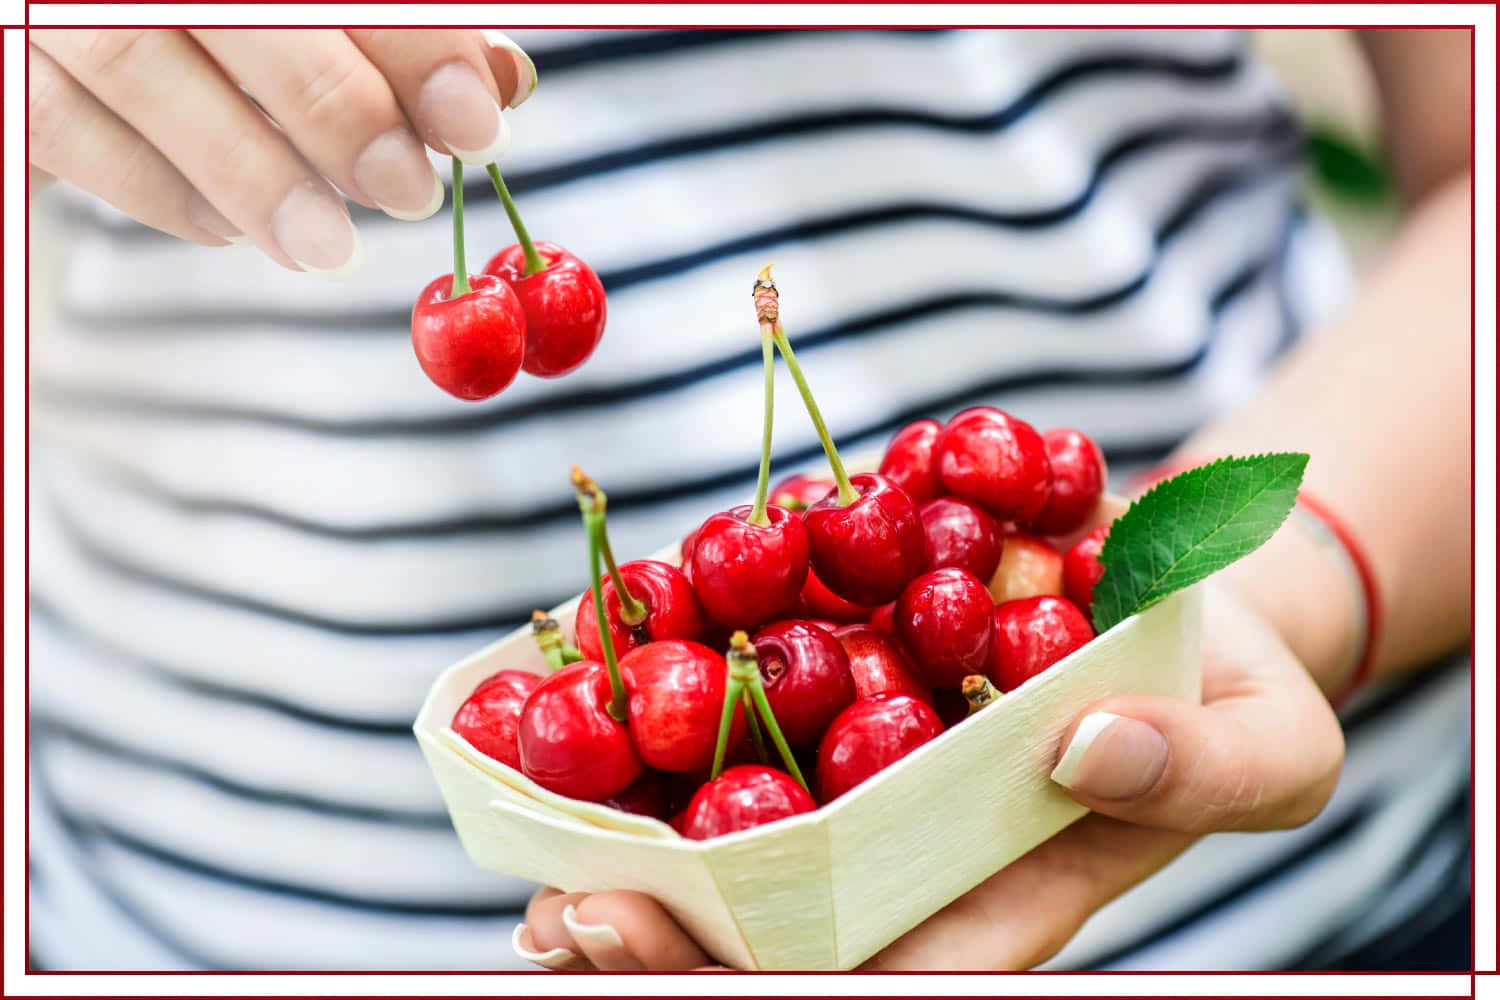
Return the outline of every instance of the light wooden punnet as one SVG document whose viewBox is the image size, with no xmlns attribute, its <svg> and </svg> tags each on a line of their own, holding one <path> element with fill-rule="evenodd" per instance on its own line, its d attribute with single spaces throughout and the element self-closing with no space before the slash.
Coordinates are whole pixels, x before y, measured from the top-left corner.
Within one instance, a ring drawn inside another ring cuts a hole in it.
<svg viewBox="0 0 1500 1000">
<path fill-rule="evenodd" d="M 1048 778 L 1065 730 L 1088 704 L 1107 695 L 1133 693 L 1199 698 L 1201 597 L 1196 588 L 1178 593 L 1117 627 L 817 812 L 705 842 L 687 840 L 662 822 L 558 796 L 474 749 L 449 727 L 453 715 L 481 680 L 502 669 L 548 670 L 526 626 L 444 671 L 433 687 L 413 727 L 462 841 L 475 864 L 569 891 L 638 890 L 654 896 L 717 960 L 741 969 L 812 970 L 853 968 L 954 899 L 1087 813 Z M 571 633 L 577 599 L 551 612 Z M 654 557 L 676 564 L 676 546 Z"/>
</svg>

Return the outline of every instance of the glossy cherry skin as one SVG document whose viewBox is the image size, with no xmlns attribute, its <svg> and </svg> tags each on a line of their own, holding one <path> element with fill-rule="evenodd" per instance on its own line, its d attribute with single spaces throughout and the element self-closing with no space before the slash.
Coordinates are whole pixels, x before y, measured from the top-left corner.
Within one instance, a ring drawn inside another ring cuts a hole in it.
<svg viewBox="0 0 1500 1000">
<path fill-rule="evenodd" d="M 891 601 L 875 609 L 868 622 L 870 626 L 889 635 L 895 636 L 894 614 L 897 601 Z"/>
<path fill-rule="evenodd" d="M 1063 562 L 1061 553 L 1038 537 L 1017 533 L 1007 536 L 999 567 L 990 579 L 989 587 L 992 598 L 997 603 L 1042 595 L 1061 596 L 1063 592 Z"/>
<path fill-rule="evenodd" d="M 1103 492 L 1107 477 L 1107 470 L 1102 452 L 1092 440 L 1081 432 L 1066 428 L 1050 429 L 1042 435 L 1052 475 L 1052 488 L 1046 504 L 1032 520 L 1031 527 L 1036 533 L 1048 535 L 1066 534 L 1080 528 L 1090 516 Z"/>
<path fill-rule="evenodd" d="M 820 798 L 825 803 L 832 801 L 941 734 L 945 730 L 936 712 L 926 703 L 904 695 L 879 694 L 854 702 L 832 722 L 819 747 L 817 769 Z"/>
<path fill-rule="evenodd" d="M 1099 559 L 1110 526 L 1105 525 L 1095 529 L 1076 544 L 1063 557 L 1063 591 L 1066 598 L 1086 614 L 1090 613 L 1094 587 L 1103 574 L 1104 568 Z"/>
<path fill-rule="evenodd" d="M 901 694 L 932 704 L 932 692 L 920 678 L 893 636 L 866 624 L 842 626 L 833 633 L 844 648 L 849 660 L 850 670 L 858 697 L 863 698 L 882 693 Z"/>
<path fill-rule="evenodd" d="M 803 588 L 802 595 L 808 615 L 841 623 L 854 623 L 867 622 L 875 607 L 857 604 L 846 600 L 830 590 L 819 580 L 814 572 L 810 570 Z"/>
<path fill-rule="evenodd" d="M 752 637 L 768 702 L 788 743 L 795 748 L 814 746 L 831 720 L 858 696 L 845 649 L 831 632 L 805 621 L 781 621 L 763 628 Z"/>
<path fill-rule="evenodd" d="M 1094 632 L 1079 609 L 1062 597 L 1042 596 L 1007 602 L 994 608 L 995 633 L 988 675 L 1001 691 L 1011 691 L 1092 640 Z"/>
<path fill-rule="evenodd" d="M 509 283 L 524 310 L 527 327 L 527 340 L 522 367 L 530 374 L 542 377 L 558 377 L 577 369 L 592 353 L 603 335 L 607 313 L 604 287 L 593 270 L 573 254 L 555 244 L 543 241 L 535 245 L 546 266 L 535 274 L 525 275 L 525 252 L 519 243 L 500 250 L 483 270 Z"/>
<path fill-rule="evenodd" d="M 831 633 L 835 633 L 839 628 L 844 627 L 841 623 L 825 619 L 806 619 L 801 619 L 811 625 L 815 626 Z"/>
<path fill-rule="evenodd" d="M 768 526 L 750 525 L 751 505 L 742 505 L 710 516 L 700 528 L 693 545 L 689 576 L 705 612 L 722 625 L 749 630 L 800 610 L 801 593 L 809 567 L 809 536 L 801 517 L 777 505 L 767 505 Z"/>
<path fill-rule="evenodd" d="M 950 421 L 937 443 L 935 457 L 939 476 L 945 491 L 978 503 L 999 520 L 1027 521 L 1044 509 L 1051 491 L 1051 474 L 1044 441 L 1031 425 L 992 407 L 979 407 L 961 412 Z"/>
<path fill-rule="evenodd" d="M 904 491 L 880 475 L 865 473 L 849 478 L 858 496 L 848 507 L 840 507 L 836 491 L 818 502 L 804 514 L 810 545 L 812 566 L 821 581 L 836 594 L 853 603 L 874 606 L 896 599 L 907 582 L 922 571 L 926 556 L 926 543 L 916 505 Z"/>
<path fill-rule="evenodd" d="M 923 503 L 919 509 L 927 545 L 927 570 L 953 567 L 964 569 L 981 580 L 987 581 L 993 576 L 1001 561 L 1005 535 L 999 523 L 978 505 L 955 497 L 943 497 Z"/>
<path fill-rule="evenodd" d="M 906 491 L 914 502 L 920 504 L 938 497 L 943 493 L 934 458 L 935 445 L 944 428 L 937 420 L 923 419 L 906 425 L 893 437 L 877 471 Z"/>
<path fill-rule="evenodd" d="M 543 679 L 540 675 L 520 670 L 502 670 L 483 681 L 460 707 L 453 718 L 451 728 L 483 754 L 513 768 L 521 768 L 517 745 L 517 729 L 522 707 L 527 698 Z"/>
<path fill-rule="evenodd" d="M 524 704 L 518 725 L 518 744 L 522 772 L 543 787 L 558 794 L 588 801 L 602 801 L 623 791 L 640 773 L 643 766 L 626 726 L 607 714 L 612 690 L 605 665 L 584 659 L 544 678 Z"/>
<path fill-rule="evenodd" d="M 836 488 L 836 482 L 830 477 L 814 477 L 803 474 L 796 474 L 782 480 L 769 490 L 769 502 L 800 513 L 827 496 L 830 491 Z"/>
<path fill-rule="evenodd" d="M 909 584 L 898 601 L 894 617 L 897 638 L 919 673 L 933 687 L 958 688 L 966 676 L 984 672 L 989 661 L 993 629 L 992 615 L 994 604 L 985 585 L 977 578 L 962 569 L 946 568 L 922 575 Z"/>
<path fill-rule="evenodd" d="M 623 656 L 629 651 L 652 641 L 668 639 L 702 640 L 705 626 L 703 613 L 691 583 L 682 572 L 666 563 L 653 560 L 638 560 L 620 564 L 619 570 L 629 593 L 646 606 L 646 618 L 633 628 L 620 620 L 620 601 L 611 579 L 606 575 L 602 581 L 602 591 L 610 630 L 617 656 Z M 576 646 L 586 659 L 603 659 L 591 589 L 582 595 L 575 621 Z"/>
<path fill-rule="evenodd" d="M 474 275 L 470 277 L 471 292 L 451 300 L 452 274 L 434 279 L 420 294 L 412 310 L 412 344 L 421 368 L 438 387 L 463 400 L 483 400 L 504 390 L 519 373 L 527 342 L 527 320 L 520 301 L 506 282 L 492 275 Z"/>
<path fill-rule="evenodd" d="M 816 802 L 789 774 L 759 765 L 743 765 L 727 769 L 716 779 L 701 787 L 694 796 L 682 816 L 680 832 L 689 839 L 704 840 L 740 831 L 815 810 Z"/>
<path fill-rule="evenodd" d="M 655 818 L 665 821 L 670 814 L 662 772 L 645 769 L 638 778 L 618 794 L 604 800 L 601 804 L 625 812 Z"/>
<path fill-rule="evenodd" d="M 676 772 L 697 770 L 711 766 L 724 702 L 727 668 L 724 655 L 696 642 L 674 639 L 654 642 L 636 648 L 619 660 L 619 667 L 629 698 L 630 736 L 642 761 L 651 768 Z M 746 725 L 742 710 L 735 711 L 730 734 L 731 746 L 745 735 Z"/>
</svg>

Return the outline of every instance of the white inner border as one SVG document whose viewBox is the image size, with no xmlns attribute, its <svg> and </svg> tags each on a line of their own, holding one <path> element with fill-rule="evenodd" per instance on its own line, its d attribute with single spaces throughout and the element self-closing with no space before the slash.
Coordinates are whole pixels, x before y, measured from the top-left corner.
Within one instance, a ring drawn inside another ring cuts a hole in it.
<svg viewBox="0 0 1500 1000">
<path fill-rule="evenodd" d="M 668 4 L 514 4 L 487 6 L 372 4 L 345 6 L 170 4 L 149 6 L 57 4 L 30 8 L 33 25 L 138 24 L 147 16 L 162 24 L 320 23 L 351 19 L 368 24 L 472 24 L 501 15 L 512 25 L 619 24 L 1059 24 L 1220 24 L 1228 20 L 1260 25 L 1398 24 L 1475 24 L 1475 328 L 1476 495 L 1475 684 L 1475 959 L 1478 970 L 1496 970 L 1495 767 L 1496 348 L 1495 343 L 1495 10 L 1490 5 L 1122 5 Z M 25 255 L 24 35 L 7 29 L 4 40 L 5 121 L 4 416 L 4 611 L 5 617 L 4 700 L 4 990 L 7 995 L 303 993 L 336 995 L 511 992 L 509 984 L 489 976 L 28 976 L 24 974 L 25 864 L 23 823 L 25 786 L 24 628 L 25 624 L 25 271 L 18 263 Z M 1051 974 L 1039 976 L 849 977 L 774 975 L 753 977 L 637 976 L 602 982 L 592 977 L 534 977 L 514 983 L 515 992 L 699 995 L 771 995 L 846 989 L 885 995 L 1062 994 L 1231 995 L 1250 990 L 1262 995 L 1471 995 L 1470 976 L 1187 975 L 1182 976 Z M 8 22 L 21 23 L 25 6 L 12 0 L 4 5 Z M 1482 995 L 1499 996 L 1495 978 L 1480 979 Z"/>
</svg>

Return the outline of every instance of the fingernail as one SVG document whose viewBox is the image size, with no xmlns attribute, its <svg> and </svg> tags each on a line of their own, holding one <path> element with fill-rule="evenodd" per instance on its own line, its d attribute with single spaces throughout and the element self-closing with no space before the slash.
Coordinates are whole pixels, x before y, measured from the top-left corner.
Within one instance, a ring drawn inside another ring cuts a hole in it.
<svg viewBox="0 0 1500 1000">
<path fill-rule="evenodd" d="M 341 280 L 357 272 L 365 261 L 363 244 L 342 203 L 317 181 L 308 181 L 294 187 L 285 197 L 274 213 L 271 226 L 273 235 L 285 253 L 307 271 L 329 280 Z"/>
<path fill-rule="evenodd" d="M 563 911 L 562 918 L 565 926 L 576 941 L 585 942 L 594 946 L 589 953 L 596 966 L 608 968 L 612 971 L 641 971 L 645 967 L 625 949 L 623 941 L 616 930 L 608 924 L 584 924 L 578 920 L 575 905 L 569 904 Z"/>
<path fill-rule="evenodd" d="M 422 86 L 418 100 L 419 116 L 429 134 L 445 145 L 466 165 L 485 166 L 498 160 L 509 146 L 510 132 L 501 109 L 472 68 L 462 62 L 451 62 L 434 71 Z"/>
<path fill-rule="evenodd" d="M 189 200 L 188 213 L 190 220 L 200 227 L 234 245 L 241 246 L 247 245 L 248 241 L 239 230 L 212 205 L 201 193 L 194 191 Z"/>
<path fill-rule="evenodd" d="M 518 84 L 516 92 L 506 107 L 512 108 L 517 107 L 526 101 L 536 89 L 538 77 L 534 62 L 520 46 L 504 32 L 494 29 L 482 29 L 481 33 L 487 44 L 493 49 L 503 50 L 511 56 L 516 66 Z"/>
<path fill-rule="evenodd" d="M 573 952 L 565 948 L 555 948 L 542 952 L 534 951 L 527 947 L 527 925 L 521 922 L 514 929 L 511 941 L 512 948 L 517 956 L 527 961 L 552 969 L 562 969 L 576 960 L 578 956 Z"/>
<path fill-rule="evenodd" d="M 1102 799 L 1130 799 L 1144 794 L 1158 781 L 1166 765 L 1168 750 L 1165 738 L 1153 726 L 1105 711 L 1088 714 L 1078 725 L 1072 738 L 1051 775 L 1053 781 L 1071 790 Z"/>
<path fill-rule="evenodd" d="M 353 176 L 360 189 L 388 215 L 403 221 L 418 221 L 431 217 L 441 206 L 445 197 L 442 182 L 428 160 L 423 146 L 407 128 L 397 127 L 375 138 L 359 155 L 353 167 Z"/>
</svg>

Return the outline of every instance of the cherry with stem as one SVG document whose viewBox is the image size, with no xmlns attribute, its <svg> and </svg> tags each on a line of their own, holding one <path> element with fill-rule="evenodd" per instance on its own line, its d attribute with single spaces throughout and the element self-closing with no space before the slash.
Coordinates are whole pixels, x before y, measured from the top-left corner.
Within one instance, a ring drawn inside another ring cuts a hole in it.
<svg viewBox="0 0 1500 1000">
<path fill-rule="evenodd" d="M 806 792 L 808 785 L 779 726 L 764 691 L 756 650 L 745 631 L 735 631 L 727 657 L 728 673 L 723 712 L 709 780 L 719 777 L 723 767 L 735 706 L 743 701 L 746 705 L 746 714 L 753 719 L 757 712 L 788 771 Z"/>
</svg>

